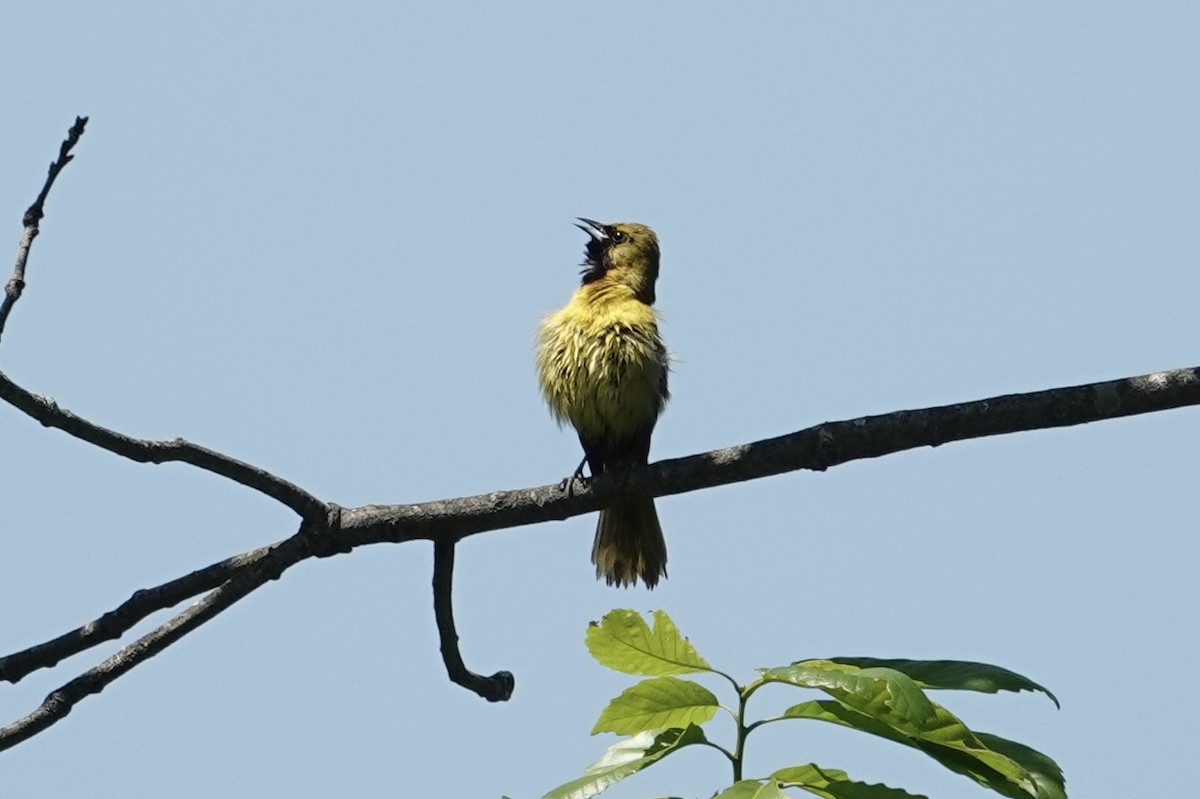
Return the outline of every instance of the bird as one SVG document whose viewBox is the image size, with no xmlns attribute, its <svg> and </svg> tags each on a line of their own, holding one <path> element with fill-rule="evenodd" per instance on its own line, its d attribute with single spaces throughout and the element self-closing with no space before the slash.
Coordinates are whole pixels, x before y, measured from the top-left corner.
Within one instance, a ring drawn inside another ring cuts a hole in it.
<svg viewBox="0 0 1200 799">
<path fill-rule="evenodd" d="M 655 287 L 660 265 L 660 250 L 656 234 L 646 225 L 625 222 L 606 224 L 580 217 L 578 227 L 588 234 L 580 285 L 565 307 L 544 317 L 538 329 L 536 363 L 542 395 L 559 425 L 570 423 L 577 433 L 585 457 L 567 483 L 582 478 L 584 462 L 593 477 L 603 474 L 621 475 L 647 464 L 652 433 L 668 399 L 669 356 L 658 330 Z M 667 551 L 653 497 L 628 497 L 600 510 L 591 557 L 598 579 L 603 577 L 609 586 L 630 587 L 640 579 L 651 590 L 666 573 Z"/>
</svg>

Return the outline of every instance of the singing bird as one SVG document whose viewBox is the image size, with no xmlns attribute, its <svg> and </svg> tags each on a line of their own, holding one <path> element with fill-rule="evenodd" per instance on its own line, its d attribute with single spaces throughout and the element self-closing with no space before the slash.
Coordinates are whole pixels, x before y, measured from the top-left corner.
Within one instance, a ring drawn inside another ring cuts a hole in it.
<svg viewBox="0 0 1200 799">
<path fill-rule="evenodd" d="M 592 476 L 624 472 L 648 462 L 651 434 L 668 398 L 668 355 L 658 331 L 654 286 L 659 273 L 660 251 L 656 235 L 649 227 L 634 223 L 601 224 L 581 217 L 579 227 L 588 234 L 581 284 L 565 307 L 547 316 L 539 327 L 537 361 L 541 391 L 558 423 L 569 422 L 577 432 Z M 667 550 L 652 497 L 623 499 L 600 512 L 592 553 L 597 575 L 612 585 L 627 587 L 640 580 L 651 589 L 666 575 Z M 582 477 L 582 462 L 574 475 Z"/>
</svg>

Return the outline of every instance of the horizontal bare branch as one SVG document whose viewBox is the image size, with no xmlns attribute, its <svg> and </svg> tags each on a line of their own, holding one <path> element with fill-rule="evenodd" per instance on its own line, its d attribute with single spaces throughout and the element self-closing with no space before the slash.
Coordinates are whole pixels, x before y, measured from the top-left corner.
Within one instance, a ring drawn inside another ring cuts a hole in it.
<svg viewBox="0 0 1200 799">
<path fill-rule="evenodd" d="M 556 486 L 496 492 L 463 498 L 408 505 L 371 505 L 345 510 L 336 541 L 347 549 L 364 544 L 450 536 L 461 538 L 486 531 L 563 519 L 602 508 L 622 494 L 662 497 L 799 470 L 823 471 L 846 462 L 878 457 L 910 449 L 1003 434 L 1076 425 L 1200 404 L 1200 367 L 1191 367 L 1110 381 L 991 398 L 969 402 L 824 423 L 782 436 L 677 459 L 660 461 L 622 477 L 603 476 L 574 485 L 569 493 Z"/>
</svg>

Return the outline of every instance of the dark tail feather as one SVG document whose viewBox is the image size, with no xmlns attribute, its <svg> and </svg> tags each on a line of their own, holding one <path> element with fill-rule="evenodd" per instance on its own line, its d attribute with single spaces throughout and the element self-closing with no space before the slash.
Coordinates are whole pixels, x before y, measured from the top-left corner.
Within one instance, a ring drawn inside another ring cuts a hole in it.
<svg viewBox="0 0 1200 799">
<path fill-rule="evenodd" d="M 666 576 L 667 551 L 653 499 L 639 499 L 622 503 L 602 510 L 599 517 L 591 561 L 596 565 L 597 578 L 604 577 L 608 585 L 627 587 L 635 584 L 640 576 L 647 588 L 654 588 L 660 578 Z"/>
</svg>

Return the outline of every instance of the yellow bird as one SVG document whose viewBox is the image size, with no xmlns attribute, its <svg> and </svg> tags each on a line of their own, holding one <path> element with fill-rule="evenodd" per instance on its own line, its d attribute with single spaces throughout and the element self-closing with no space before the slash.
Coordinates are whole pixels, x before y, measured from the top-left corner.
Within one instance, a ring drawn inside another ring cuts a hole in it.
<svg viewBox="0 0 1200 799">
<path fill-rule="evenodd" d="M 557 422 L 569 422 L 577 432 L 591 474 L 619 473 L 647 464 L 652 432 L 668 398 L 668 354 L 658 332 L 654 285 L 659 274 L 660 251 L 656 235 L 649 227 L 634 223 L 601 224 L 581 217 L 579 227 L 591 236 L 585 250 L 581 285 L 564 308 L 547 316 L 539 327 L 537 361 L 541 390 Z M 600 511 L 592 554 L 598 577 L 603 576 L 609 585 L 628 586 L 640 579 L 651 589 L 666 575 L 667 552 L 653 498 L 627 498 Z M 574 475 L 582 477 L 582 462 Z"/>
</svg>

